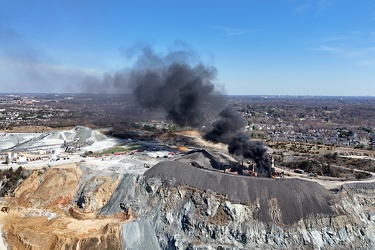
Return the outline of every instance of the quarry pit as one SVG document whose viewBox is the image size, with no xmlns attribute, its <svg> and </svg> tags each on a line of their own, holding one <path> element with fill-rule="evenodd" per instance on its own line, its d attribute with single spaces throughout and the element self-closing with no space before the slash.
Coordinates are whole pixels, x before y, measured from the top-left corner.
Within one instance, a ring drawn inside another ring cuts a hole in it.
<svg viewBox="0 0 375 250">
<path fill-rule="evenodd" d="M 369 218 L 366 227 L 372 230 L 371 222 L 374 211 L 367 204 L 372 198 L 371 189 L 363 191 L 363 186 L 352 184 L 341 182 L 331 191 L 318 183 L 331 183 L 317 178 L 302 177 L 298 174 L 275 179 L 240 175 L 224 171 L 222 167 L 238 161 L 227 153 L 223 144 L 206 143 L 197 133 L 184 133 L 188 140 L 196 140 L 194 149 L 188 145 L 171 145 L 158 142 L 137 142 L 138 148 L 129 147 L 127 154 L 99 152 L 117 145 L 126 145 L 130 140 L 118 141 L 82 127 L 29 139 L 20 145 L 20 149 L 25 150 L 31 145 L 33 151 L 51 149 L 51 157 L 26 163 L 22 167 L 33 172 L 15 190 L 10 196 L 2 198 L 1 206 L 10 208 L 8 212 L 0 212 L 0 220 L 4 249 L 38 249 L 43 246 L 47 249 L 80 248 L 101 249 L 105 248 L 124 249 L 168 249 L 168 242 L 173 242 L 175 249 L 189 246 L 189 241 L 199 241 L 195 249 L 205 249 L 209 246 L 225 245 L 230 249 L 237 249 L 296 246 L 305 242 L 306 246 L 356 246 L 359 239 L 364 240 L 371 247 L 371 234 L 362 234 L 358 228 L 365 226 L 353 216 L 348 215 L 353 212 L 346 192 L 360 192 L 362 208 L 352 213 Z M 75 131 L 86 143 L 73 152 L 63 152 L 67 137 L 61 134 L 70 135 L 67 142 L 76 140 L 71 134 Z M 11 163 L 0 168 L 19 167 L 19 163 Z M 85 154 L 96 147 L 100 149 L 92 155 Z M 62 154 L 67 155 L 66 159 L 51 160 Z M 294 233 L 300 236 L 286 240 Z M 325 233 L 328 227 L 333 236 Z M 363 185 L 374 180 L 369 178 Z M 346 220 L 350 222 L 351 228 L 346 224 Z M 266 237 L 274 239 L 271 243 Z M 147 240 L 142 232 L 148 235 Z M 177 234 L 184 236 L 178 239 Z M 177 228 L 178 233 L 172 233 Z"/>
</svg>

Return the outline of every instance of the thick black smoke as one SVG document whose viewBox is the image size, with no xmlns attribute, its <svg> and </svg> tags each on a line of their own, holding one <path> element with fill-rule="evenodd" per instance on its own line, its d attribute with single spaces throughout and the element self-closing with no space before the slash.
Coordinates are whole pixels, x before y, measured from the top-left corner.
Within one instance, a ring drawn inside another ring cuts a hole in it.
<svg viewBox="0 0 375 250">
<path fill-rule="evenodd" d="M 172 51 L 164 55 L 155 53 L 149 48 L 144 48 L 140 54 L 132 67 L 113 74 L 106 74 L 103 79 L 91 78 L 87 78 L 84 84 L 87 90 L 97 89 L 101 90 L 105 89 L 121 93 L 131 92 L 140 105 L 149 109 L 160 109 L 166 112 L 168 118 L 176 124 L 182 127 L 190 126 L 196 128 L 207 123 L 208 115 L 218 111 L 223 105 L 222 97 L 216 89 L 214 83 L 216 79 L 217 72 L 215 68 L 206 66 L 195 59 L 195 53 L 188 49 Z"/>
<path fill-rule="evenodd" d="M 203 124 L 208 111 L 207 109 L 212 103 L 217 101 L 218 96 L 215 96 L 215 86 L 213 83 L 217 72 L 202 65 L 191 66 L 187 64 L 177 63 L 173 63 L 157 70 L 151 69 L 143 71 L 133 71 L 130 77 L 130 81 L 134 87 L 133 93 L 140 104 L 147 108 L 158 108 L 166 111 L 167 117 L 175 123 L 182 127 L 190 126 L 197 127 Z"/>
<path fill-rule="evenodd" d="M 269 157 L 266 149 L 261 141 L 252 141 L 249 136 L 243 132 L 246 122 L 245 118 L 238 112 L 232 108 L 228 107 L 222 111 L 219 115 L 220 119 L 214 122 L 212 130 L 207 133 L 204 137 L 204 139 L 217 143 L 219 142 L 228 144 L 228 149 L 229 153 L 235 155 L 255 161 L 256 165 L 263 176 L 269 175 L 271 169 L 271 165 Z"/>
<path fill-rule="evenodd" d="M 230 141 L 228 145 L 228 149 L 229 153 L 235 155 L 242 156 L 246 158 L 254 160 L 257 166 L 261 167 L 260 170 L 264 172 L 262 173 L 268 175 L 271 170 L 271 163 L 266 149 L 261 141 L 254 141 L 250 140 L 249 135 L 242 132 L 240 132 L 233 137 Z"/>
<path fill-rule="evenodd" d="M 244 158 L 251 159 L 255 162 L 261 175 L 265 176 L 269 175 L 271 168 L 269 157 L 267 151 L 262 142 L 258 141 L 251 141 L 249 135 L 245 134 L 243 131 L 247 123 L 246 119 L 237 111 L 231 107 L 226 107 L 219 115 L 219 119 L 212 124 L 213 128 L 208 132 L 204 135 L 204 139 L 216 143 L 223 143 L 228 144 L 228 149 L 229 153 L 234 155 L 241 156 Z"/>
<path fill-rule="evenodd" d="M 166 111 L 168 118 L 180 126 L 184 127 L 188 126 L 195 127 L 199 127 L 207 121 L 207 116 L 214 107 L 220 107 L 223 103 L 217 94 L 214 83 L 216 76 L 216 69 L 204 66 L 200 63 L 193 65 L 189 64 L 189 57 L 187 52 L 183 51 L 170 53 L 165 56 L 158 56 L 150 50 L 146 48 L 143 52 L 131 73 L 129 79 L 130 84 L 133 88 L 133 92 L 139 103 L 148 108 L 158 108 Z M 259 168 L 269 172 L 270 164 L 266 150 L 261 142 L 250 141 L 250 137 L 242 132 L 247 123 L 246 119 L 237 111 L 233 108 L 228 106 L 219 113 L 219 119 L 212 124 L 213 128 L 203 137 L 207 140 L 217 143 L 219 142 L 229 144 L 228 149 L 231 154 L 239 155 L 254 160 Z"/>
<path fill-rule="evenodd" d="M 218 114 L 220 119 L 214 122 L 212 126 L 213 126 L 212 130 L 204 135 L 204 139 L 216 143 L 223 143 L 228 144 L 235 135 L 242 131 L 247 124 L 246 119 L 236 110 L 232 106 L 228 106 Z"/>
<path fill-rule="evenodd" d="M 219 119 L 212 124 L 213 128 L 203 137 L 209 141 L 229 144 L 228 149 L 230 153 L 254 160 L 258 166 L 268 170 L 270 166 L 265 147 L 259 142 L 250 141 L 249 136 L 242 132 L 247 123 L 246 119 L 232 107 L 227 107 L 223 110 L 225 103 L 215 87 L 215 83 L 217 73 L 215 68 L 206 66 L 196 60 L 196 54 L 189 49 L 173 51 L 164 55 L 155 53 L 149 48 L 144 48 L 132 67 L 113 74 L 106 74 L 102 79 L 88 78 L 85 83 L 86 91 L 96 89 L 100 91 L 108 90 L 122 93 L 131 92 L 135 98 L 143 107 L 151 109 L 160 109 L 165 111 L 168 118 L 181 127 L 189 126 L 197 128 L 207 123 L 211 114 L 220 112 Z"/>
</svg>

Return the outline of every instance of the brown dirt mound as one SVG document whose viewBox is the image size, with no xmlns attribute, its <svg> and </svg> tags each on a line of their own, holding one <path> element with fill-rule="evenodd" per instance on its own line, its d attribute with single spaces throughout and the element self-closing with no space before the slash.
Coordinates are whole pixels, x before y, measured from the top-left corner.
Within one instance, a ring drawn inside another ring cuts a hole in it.
<svg viewBox="0 0 375 250">
<path fill-rule="evenodd" d="M 87 220 L 77 220 L 60 213 L 57 218 L 50 220 L 43 216 L 28 217 L 24 217 L 22 213 L 12 211 L 6 218 L 2 218 L 2 223 L 5 224 L 2 229 L 6 232 L 5 238 L 8 243 L 14 249 L 120 249 L 119 228 L 119 220 L 112 218 L 106 218 Z"/>
<path fill-rule="evenodd" d="M 74 195 L 82 173 L 78 167 L 73 166 L 73 167 L 66 166 L 63 168 L 51 168 L 44 174 L 40 174 L 36 171 L 17 188 L 14 193 L 17 200 L 18 204 L 28 207 L 33 207 L 41 209 L 66 207 L 72 203 L 72 198 Z"/>
<path fill-rule="evenodd" d="M 110 196 L 118 181 L 105 176 L 99 176 L 95 178 L 89 178 L 90 181 L 81 181 L 88 174 L 73 164 L 68 164 L 48 169 L 47 172 L 35 171 L 15 190 L 14 197 L 7 197 L 1 205 L 11 208 L 9 213 L 0 212 L 0 225 L 5 233 L 6 243 L 13 249 L 121 249 L 119 226 L 126 220 L 133 220 L 137 215 L 121 213 L 110 216 L 98 216 L 97 212 Z M 90 212 L 79 210 L 74 201 L 77 190 L 83 190 L 80 185 L 86 187 L 85 194 L 90 202 L 88 206 Z M 96 208 L 90 207 L 91 202 L 100 206 Z"/>
</svg>

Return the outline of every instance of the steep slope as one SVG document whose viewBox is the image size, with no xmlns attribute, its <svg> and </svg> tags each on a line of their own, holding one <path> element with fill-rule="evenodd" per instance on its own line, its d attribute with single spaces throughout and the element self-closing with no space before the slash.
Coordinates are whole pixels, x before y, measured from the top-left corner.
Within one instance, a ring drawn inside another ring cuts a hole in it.
<svg viewBox="0 0 375 250">
<path fill-rule="evenodd" d="M 330 203 L 336 202 L 335 196 L 330 192 L 319 185 L 315 183 L 295 179 L 279 180 L 275 180 L 267 178 L 254 178 L 245 176 L 225 174 L 192 167 L 187 164 L 179 162 L 161 162 L 145 173 L 145 177 L 160 177 L 164 179 L 175 179 L 178 183 L 196 188 L 202 190 L 209 190 L 227 197 L 229 201 L 242 204 L 255 204 L 258 209 L 259 219 L 264 222 L 279 222 L 289 224 L 305 218 L 319 214 L 329 215 L 333 214 Z"/>
<path fill-rule="evenodd" d="M 9 247 L 15 249 L 203 249 L 375 249 L 375 243 L 375 186 L 371 184 L 355 184 L 345 185 L 334 193 L 324 189 L 317 184 L 298 180 L 275 180 L 237 176 L 195 168 L 185 163 L 177 162 L 167 162 L 154 166 L 143 175 L 118 173 L 91 165 L 77 166 L 73 164 L 50 168 L 45 172 L 35 172 L 18 187 L 13 197 L 7 197 L 2 205 L 10 207 L 9 214 L 0 212 L 0 223 L 5 240 Z"/>
<path fill-rule="evenodd" d="M 131 217 L 123 212 L 112 216 L 98 216 L 98 211 L 108 200 L 119 182 L 119 175 L 112 172 L 98 171 L 92 168 L 82 166 L 81 168 L 74 164 L 68 164 L 48 169 L 45 173 L 36 171 L 18 187 L 14 193 L 14 197 L 7 197 L 6 204 L 10 209 L 10 214 L 1 214 L 0 223 L 5 234 L 5 240 L 12 249 L 121 249 L 119 225 Z"/>
<path fill-rule="evenodd" d="M 246 185 L 237 176 L 228 176 L 231 180 L 225 182 L 221 177 L 210 177 L 196 169 L 189 169 L 195 174 L 191 176 L 179 168 L 191 168 L 191 166 L 175 166 L 167 164 L 154 166 L 144 176 L 132 175 L 125 175 L 108 203 L 103 208 L 100 213 L 104 215 L 109 215 L 117 213 L 125 207 L 137 214 L 137 219 L 121 226 L 122 239 L 125 249 L 311 249 L 370 249 L 375 247 L 373 236 L 365 230 L 371 231 L 374 226 L 360 219 L 362 212 L 353 213 L 353 209 L 357 206 L 349 199 L 348 193 L 344 189 L 338 196 L 344 201 L 339 201 L 334 194 L 314 184 L 291 180 L 290 185 L 291 189 L 283 182 L 272 180 L 272 185 L 268 181 L 258 180 L 254 181 L 257 187 L 252 184 Z M 190 177 L 196 177 L 188 183 L 181 183 L 181 180 L 189 180 Z M 239 198 L 249 199 L 245 202 L 235 200 Z M 143 237 L 142 231 L 147 232 L 148 238 Z M 280 199 L 293 199 L 286 202 Z M 248 193 L 245 197 L 239 193 Z M 232 191 L 227 191 L 228 184 Z M 286 187 L 289 193 L 284 194 Z"/>
<path fill-rule="evenodd" d="M 73 196 L 82 174 L 81 170 L 74 164 L 69 164 L 58 167 L 60 168 L 52 168 L 45 172 L 42 176 L 38 176 L 38 172 L 36 172 L 14 191 L 15 198 L 18 198 L 18 202 L 24 206 L 42 209 L 52 209 L 60 207 L 65 207 L 71 204 Z"/>
</svg>

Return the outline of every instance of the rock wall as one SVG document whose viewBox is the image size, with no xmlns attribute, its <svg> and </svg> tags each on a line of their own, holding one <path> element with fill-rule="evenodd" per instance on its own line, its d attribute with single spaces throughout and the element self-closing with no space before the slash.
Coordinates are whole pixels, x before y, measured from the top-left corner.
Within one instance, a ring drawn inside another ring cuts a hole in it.
<svg viewBox="0 0 375 250">
<path fill-rule="evenodd" d="M 99 211 L 108 201 L 116 187 L 117 187 L 120 180 L 119 174 L 114 172 L 98 171 L 93 170 L 94 167 L 83 166 L 79 169 L 84 173 L 80 179 L 79 182 L 77 191 L 76 191 L 73 199 L 74 203 L 78 206 L 81 211 L 86 213 L 95 212 Z"/>
<path fill-rule="evenodd" d="M 11 209 L 9 214 L 0 214 L 0 219 L 7 244 L 13 249 L 163 249 L 375 249 L 375 184 L 358 184 L 344 185 L 342 189 L 331 192 L 313 183 L 295 180 L 274 180 L 255 178 L 246 178 L 198 169 L 189 166 L 166 163 L 152 167 L 145 175 L 131 174 L 120 175 L 110 171 L 100 171 L 91 166 L 68 166 L 48 169 L 45 173 L 34 173 L 18 187 L 14 197 L 8 197 L 6 202 Z"/>
<path fill-rule="evenodd" d="M 232 202 L 243 204 L 251 204 L 256 206 L 258 219 L 264 222 L 272 222 L 288 224 L 295 222 L 302 218 L 306 218 L 320 214 L 328 215 L 333 213 L 330 203 L 335 203 L 337 199 L 333 194 L 316 183 L 294 179 L 285 179 L 255 178 L 246 176 L 227 174 L 196 168 L 184 163 L 178 162 L 162 162 L 145 172 L 145 177 L 160 177 L 164 179 L 175 179 L 178 183 L 194 187 L 201 190 L 209 190 L 223 195 Z"/>
<path fill-rule="evenodd" d="M 84 166 L 79 167 L 75 164 L 69 164 L 55 168 L 51 168 L 44 172 L 36 171 L 15 190 L 14 197 L 8 197 L 5 203 L 10 209 L 9 215 L 4 213 L 0 215 L 0 222 L 5 240 L 10 249 L 122 249 L 122 242 L 120 236 L 120 224 L 133 217 L 122 214 L 116 214 L 112 216 L 98 216 L 98 212 L 107 202 L 113 193 L 119 182 L 121 176 L 114 172 L 97 170 L 93 167 Z"/>
<path fill-rule="evenodd" d="M 14 194 L 17 199 L 19 204 L 27 207 L 31 207 L 40 209 L 57 208 L 61 208 L 71 204 L 78 184 L 82 174 L 82 171 L 74 164 L 61 168 L 52 168 L 44 173 L 40 173 L 39 171 L 35 171 L 28 179 L 15 190 Z"/>
<path fill-rule="evenodd" d="M 324 209 L 318 213 L 300 214 L 300 218 L 292 221 L 284 222 L 283 214 L 289 213 L 280 209 L 289 209 L 275 198 L 269 197 L 266 211 L 272 221 L 263 220 L 258 204 L 262 204 L 260 197 L 247 203 L 232 202 L 225 194 L 220 194 L 211 190 L 201 190 L 195 187 L 178 183 L 170 174 L 168 178 L 151 177 L 131 175 L 125 175 L 107 205 L 101 210 L 102 214 L 114 214 L 121 211 L 121 203 L 134 211 L 137 215 L 137 219 L 123 225 L 121 229 L 123 245 L 123 249 L 287 249 L 370 249 L 375 247 L 372 231 L 373 225 L 362 220 L 361 216 L 365 216 L 362 211 L 352 212 L 357 205 L 352 201 L 348 192 L 344 189 L 337 194 L 329 193 L 326 197 L 330 210 L 326 213 Z M 300 199 L 302 206 L 311 205 L 310 201 Z M 141 238 L 142 232 L 151 237 Z M 262 194 L 268 194 L 273 193 L 265 190 Z M 320 188 L 310 190 L 316 193 Z M 155 243 L 154 233 L 159 244 Z M 198 171 L 196 179 L 201 178 Z M 374 219 L 369 215 L 367 212 L 367 218 Z M 270 180 L 276 183 L 284 183 L 273 180 Z M 306 188 L 311 188 L 307 183 Z M 327 190 L 322 190 L 324 195 Z M 173 172 L 173 168 L 168 171 Z"/>
<path fill-rule="evenodd" d="M 121 230 L 121 236 L 124 242 L 123 249 L 135 249 L 144 250 L 148 249 L 149 250 L 156 249 L 161 250 L 156 234 L 155 229 L 151 222 L 146 219 L 138 219 L 130 223 L 126 223 L 122 225 Z"/>
<path fill-rule="evenodd" d="M 12 250 L 13 249 L 91 249 L 101 250 L 104 249 L 121 249 L 121 241 L 119 235 L 119 230 L 118 226 L 109 226 L 103 227 L 100 231 L 88 233 L 84 235 L 65 232 L 65 234 L 63 229 L 60 233 L 41 229 L 40 222 L 27 222 L 35 226 L 23 227 L 23 228 L 18 225 L 8 228 L 6 239 Z M 47 224 L 43 225 L 47 228 Z"/>
</svg>

